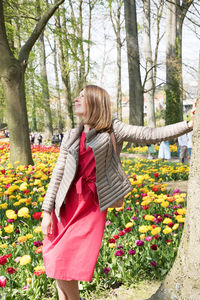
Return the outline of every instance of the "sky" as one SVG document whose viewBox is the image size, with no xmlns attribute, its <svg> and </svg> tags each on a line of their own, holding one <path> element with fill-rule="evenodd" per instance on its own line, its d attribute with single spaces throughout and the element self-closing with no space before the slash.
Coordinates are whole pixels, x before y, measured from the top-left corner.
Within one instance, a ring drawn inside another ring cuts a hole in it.
<svg viewBox="0 0 200 300">
<path fill-rule="evenodd" d="M 94 14 L 93 22 L 94 25 L 92 33 L 92 38 L 95 42 L 92 48 L 91 55 L 91 60 L 97 63 L 97 76 L 96 80 L 92 75 L 91 80 L 98 84 L 100 83 L 104 47 L 104 36 L 106 33 L 106 45 L 107 63 L 104 75 L 103 86 L 114 98 L 116 94 L 116 70 L 117 72 L 116 63 L 116 49 L 115 36 L 108 16 L 105 15 L 105 9 L 103 13 L 98 12 Z M 200 47 L 200 40 L 192 30 L 194 26 L 186 19 L 183 28 L 183 73 L 184 83 L 190 86 L 197 86 L 197 82 L 198 78 L 197 73 L 193 69 L 197 70 Z M 128 94 L 128 71 L 126 47 L 125 34 L 125 27 L 122 31 L 122 38 L 124 41 L 122 49 L 122 87 L 123 93 Z M 165 48 L 166 44 L 165 35 L 161 41 L 159 51 L 159 61 L 162 65 L 158 71 L 158 79 L 157 84 L 158 84 L 165 80 Z M 144 59 L 142 45 L 142 33 L 139 34 L 139 45 L 141 53 L 141 63 L 143 66 L 145 62 Z M 155 27 L 152 21 L 152 51 L 155 46 Z M 142 27 L 142 18 L 141 9 L 138 9 L 138 22 Z M 164 18 L 161 27 L 161 32 L 165 32 L 165 21 Z M 145 73 L 143 68 L 141 68 L 141 76 L 143 81 Z M 200 28 L 198 28 L 198 33 L 200 37 Z M 124 28 L 124 21 L 122 26 Z"/>
<path fill-rule="evenodd" d="M 116 47 L 115 36 L 109 16 L 109 10 L 102 6 L 98 6 L 93 12 L 92 27 L 92 33 L 91 37 L 93 44 L 91 47 L 91 56 L 92 68 L 88 78 L 90 83 L 100 85 L 106 89 L 111 96 L 111 99 L 115 100 L 116 96 L 117 71 L 116 58 Z M 183 29 L 183 76 L 184 84 L 186 84 L 189 91 L 194 91 L 193 87 L 197 86 L 198 76 L 198 72 L 197 74 L 200 46 L 200 27 L 196 27 L 196 29 L 198 36 L 194 33 L 194 25 L 185 18 Z M 123 94 L 128 95 L 128 70 L 126 46 L 125 31 L 124 13 L 122 9 L 122 30 L 121 34 L 123 43 L 122 50 L 122 90 Z M 157 85 L 165 81 L 165 49 L 166 45 L 165 34 L 161 41 L 159 50 L 158 61 L 162 66 L 158 69 L 158 74 Z M 144 55 L 142 47 L 143 43 L 142 38 L 142 32 L 140 29 L 139 38 L 139 45 L 141 56 L 141 65 L 145 65 Z M 51 83 L 55 82 L 54 75 L 53 64 L 50 57 L 48 58 L 49 64 L 49 79 Z M 155 47 L 155 36 L 156 32 L 154 23 L 152 20 L 152 28 L 151 32 L 152 42 L 152 51 Z M 142 18 L 142 8 L 138 7 L 137 11 L 138 23 L 142 28 L 143 21 Z M 103 57 L 105 51 L 106 63 L 103 79 L 101 79 Z M 161 33 L 165 33 L 165 13 L 164 11 L 161 27 Z M 83 17 L 86 24 L 88 21 L 88 16 L 87 11 L 84 11 Z M 141 67 L 141 76 L 143 81 L 145 73 L 144 72 L 144 68 Z M 188 97 L 194 97 L 195 93 L 191 93 Z M 194 18 L 193 14 L 188 14 L 188 16 Z M 86 33 L 88 28 L 87 29 L 87 24 L 84 28 Z"/>
</svg>

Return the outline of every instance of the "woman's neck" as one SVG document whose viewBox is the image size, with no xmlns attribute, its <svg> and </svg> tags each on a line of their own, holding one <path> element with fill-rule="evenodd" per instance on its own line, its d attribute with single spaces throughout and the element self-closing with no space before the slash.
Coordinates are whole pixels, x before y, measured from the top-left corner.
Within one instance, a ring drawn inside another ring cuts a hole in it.
<svg viewBox="0 0 200 300">
<path fill-rule="evenodd" d="M 84 124 L 84 132 L 88 132 L 91 128 L 88 124 Z"/>
</svg>

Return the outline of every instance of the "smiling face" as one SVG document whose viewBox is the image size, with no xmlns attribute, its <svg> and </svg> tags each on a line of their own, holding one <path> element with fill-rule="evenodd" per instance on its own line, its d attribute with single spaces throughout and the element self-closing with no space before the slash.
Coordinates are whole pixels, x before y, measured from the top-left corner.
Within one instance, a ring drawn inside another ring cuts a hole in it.
<svg viewBox="0 0 200 300">
<path fill-rule="evenodd" d="M 75 114 L 78 116 L 83 118 L 86 114 L 86 110 L 85 99 L 84 95 L 85 91 L 84 88 L 80 93 L 75 99 Z"/>
</svg>

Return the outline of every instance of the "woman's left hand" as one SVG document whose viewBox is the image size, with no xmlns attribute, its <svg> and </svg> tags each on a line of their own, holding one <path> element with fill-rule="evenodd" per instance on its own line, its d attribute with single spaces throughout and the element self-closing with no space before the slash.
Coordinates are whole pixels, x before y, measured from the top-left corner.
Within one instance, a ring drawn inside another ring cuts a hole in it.
<svg viewBox="0 0 200 300">
<path fill-rule="evenodd" d="M 195 114 L 197 103 L 196 101 L 194 104 L 193 102 L 193 106 L 191 112 L 191 119 L 188 123 L 188 127 L 191 128 L 193 128 L 193 125 Z"/>
</svg>

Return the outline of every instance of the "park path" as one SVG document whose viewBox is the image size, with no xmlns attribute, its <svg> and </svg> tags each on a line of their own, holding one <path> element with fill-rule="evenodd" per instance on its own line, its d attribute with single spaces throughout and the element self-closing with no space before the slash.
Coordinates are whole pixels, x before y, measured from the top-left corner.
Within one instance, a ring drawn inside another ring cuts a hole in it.
<svg viewBox="0 0 200 300">
<path fill-rule="evenodd" d="M 108 294 L 105 298 L 100 298 L 90 299 L 93 300 L 144 300 L 148 299 L 156 292 L 159 287 L 161 283 L 157 281 L 154 281 L 150 282 L 141 282 L 135 285 L 135 287 L 131 288 L 129 288 L 122 286 L 117 289 L 115 289 Z"/>
</svg>

